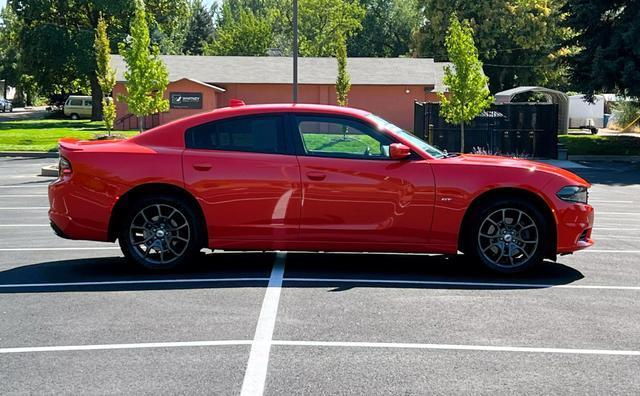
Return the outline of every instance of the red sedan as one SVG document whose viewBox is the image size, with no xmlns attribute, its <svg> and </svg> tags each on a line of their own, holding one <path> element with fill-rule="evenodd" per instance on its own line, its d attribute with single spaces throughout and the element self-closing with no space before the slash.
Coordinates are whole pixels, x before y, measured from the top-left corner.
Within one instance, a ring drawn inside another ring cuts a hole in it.
<svg viewBox="0 0 640 396">
<path fill-rule="evenodd" d="M 512 273 L 522 271 L 544 260 L 592 246 L 593 209 L 587 202 L 589 183 L 570 172 L 541 163 L 501 157 L 469 155 L 447 155 L 396 126 L 366 111 L 329 106 L 284 104 L 252 106 L 238 105 L 175 121 L 124 141 L 60 141 L 60 177 L 49 186 L 50 220 L 55 232 L 64 238 L 118 242 L 128 260 L 151 269 L 166 269 L 186 263 L 204 247 L 227 250 L 255 250 L 392 252 L 455 254 L 462 252 L 497 272 Z"/>
</svg>

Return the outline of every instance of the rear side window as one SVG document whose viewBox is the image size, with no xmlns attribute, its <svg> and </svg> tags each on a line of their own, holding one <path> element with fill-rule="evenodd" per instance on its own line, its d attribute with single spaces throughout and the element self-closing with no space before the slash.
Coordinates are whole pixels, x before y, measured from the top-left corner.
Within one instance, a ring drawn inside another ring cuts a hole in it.
<svg viewBox="0 0 640 396">
<path fill-rule="evenodd" d="M 78 99 L 71 99 L 68 101 L 68 105 L 73 106 L 82 106 L 82 100 Z"/>
<path fill-rule="evenodd" d="M 84 102 L 84 106 L 90 107 L 91 105 L 92 107 L 92 101 L 90 100 L 85 100 Z"/>
<path fill-rule="evenodd" d="M 286 152 L 284 124 L 282 116 L 277 115 L 272 116 L 266 116 L 244 117 L 218 121 L 193 127 L 188 130 L 186 136 L 186 148 L 265 153 L 281 154 Z"/>
</svg>

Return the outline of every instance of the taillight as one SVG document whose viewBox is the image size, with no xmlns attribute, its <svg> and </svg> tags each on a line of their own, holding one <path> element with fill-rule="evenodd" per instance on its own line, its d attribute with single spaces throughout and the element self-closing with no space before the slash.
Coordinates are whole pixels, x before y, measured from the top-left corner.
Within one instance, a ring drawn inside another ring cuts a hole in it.
<svg viewBox="0 0 640 396">
<path fill-rule="evenodd" d="M 71 164 L 66 158 L 62 157 L 60 157 L 59 162 L 59 177 L 61 178 L 65 176 L 70 176 L 72 173 L 72 169 Z"/>
</svg>

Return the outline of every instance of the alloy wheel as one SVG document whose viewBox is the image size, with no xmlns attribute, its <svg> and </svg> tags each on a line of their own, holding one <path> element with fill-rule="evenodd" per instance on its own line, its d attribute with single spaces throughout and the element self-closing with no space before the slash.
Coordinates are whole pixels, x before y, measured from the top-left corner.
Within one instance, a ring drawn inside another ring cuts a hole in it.
<svg viewBox="0 0 640 396">
<path fill-rule="evenodd" d="M 535 254 L 539 244 L 540 235 L 536 223 L 525 211 L 514 208 L 503 208 L 493 212 L 486 217 L 481 224 L 478 235 L 478 245 L 484 258 L 496 266 L 504 268 L 515 268 L 524 264 Z"/>
<path fill-rule="evenodd" d="M 137 254 L 147 262 L 154 265 L 167 265 L 184 255 L 188 248 L 191 236 L 191 231 L 186 216 L 178 209 L 168 204 L 154 204 L 144 208 L 135 215 L 130 225 L 129 232 L 130 241 Z"/>
</svg>

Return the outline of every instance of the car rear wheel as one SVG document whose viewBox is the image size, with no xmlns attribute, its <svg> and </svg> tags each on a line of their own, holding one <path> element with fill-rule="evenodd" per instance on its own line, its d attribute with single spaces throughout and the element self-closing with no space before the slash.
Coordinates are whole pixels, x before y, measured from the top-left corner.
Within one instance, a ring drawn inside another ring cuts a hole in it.
<svg viewBox="0 0 640 396">
<path fill-rule="evenodd" d="M 182 199 L 170 197 L 159 197 L 139 200 L 132 205 L 121 225 L 118 238 L 122 251 L 128 260 L 148 269 L 160 270 L 169 269 L 184 265 L 196 256 L 202 247 L 200 228 L 194 209 Z"/>
<path fill-rule="evenodd" d="M 502 273 L 516 273 L 524 271 L 542 262 L 549 243 L 546 220 L 538 208 L 525 200 L 517 199 L 503 199 L 481 207 L 473 221 L 468 243 L 472 246 L 470 253 L 487 267 L 494 271 Z"/>
</svg>

